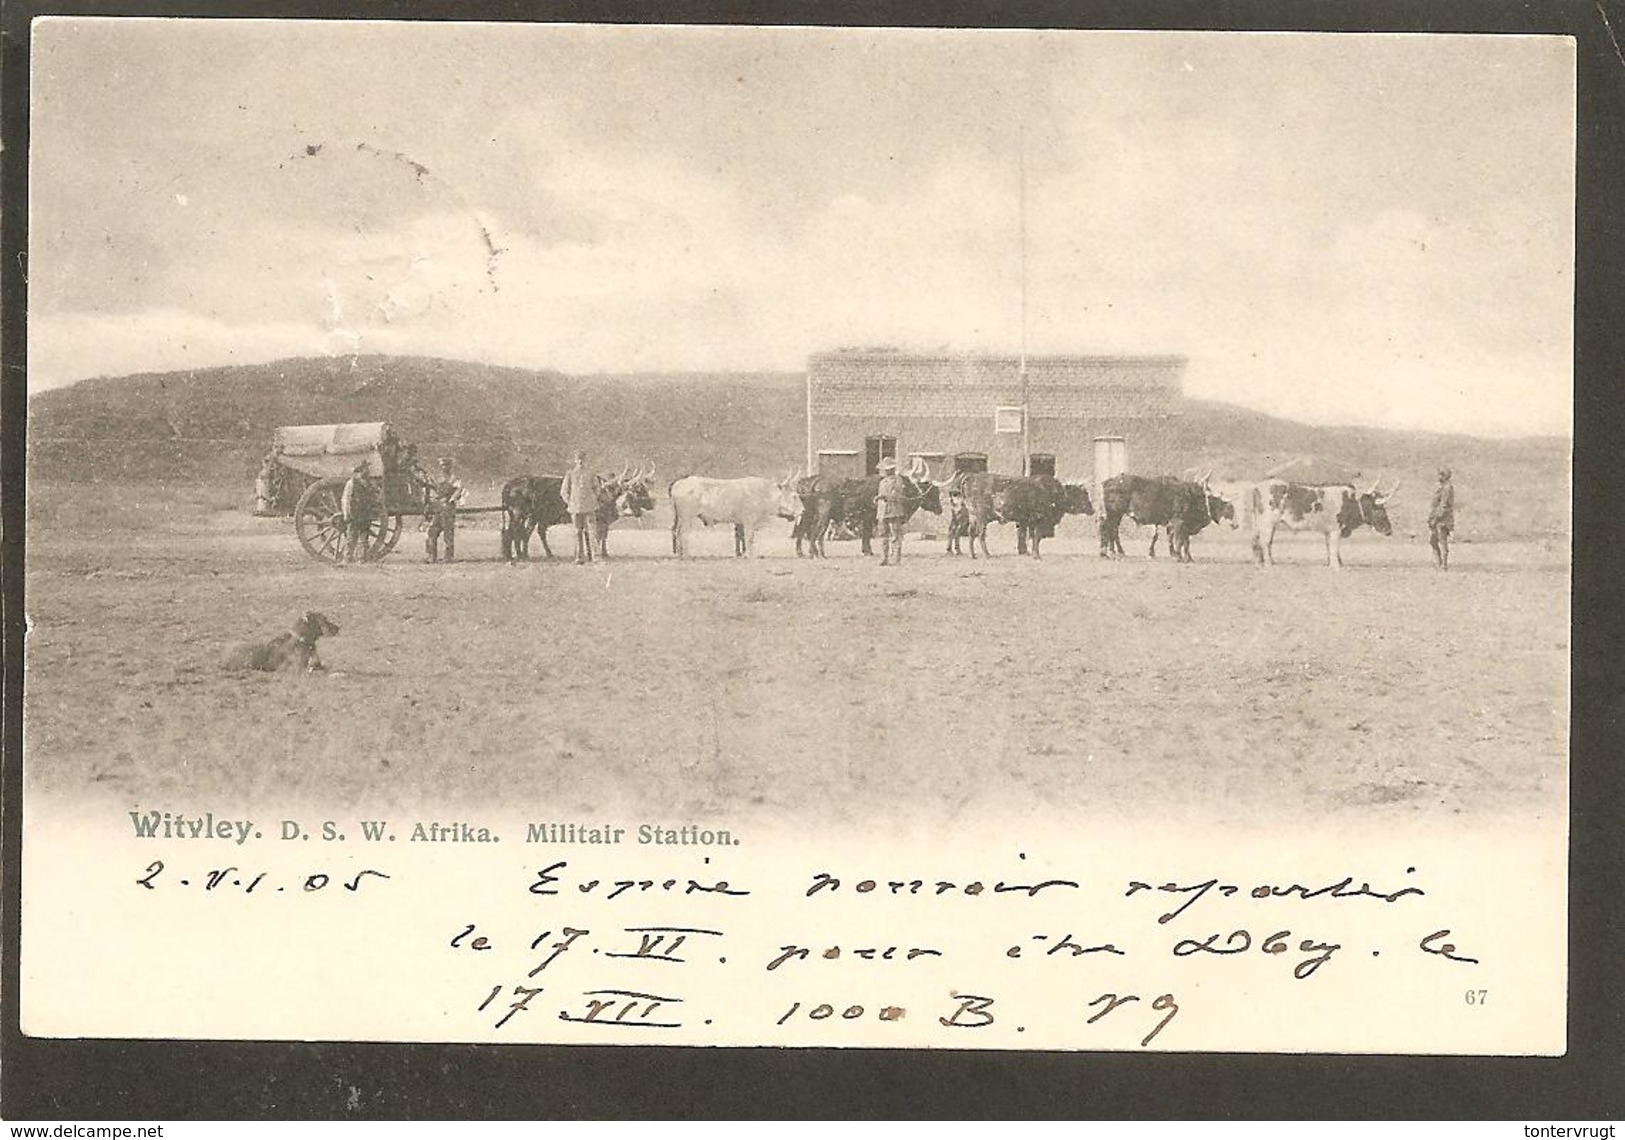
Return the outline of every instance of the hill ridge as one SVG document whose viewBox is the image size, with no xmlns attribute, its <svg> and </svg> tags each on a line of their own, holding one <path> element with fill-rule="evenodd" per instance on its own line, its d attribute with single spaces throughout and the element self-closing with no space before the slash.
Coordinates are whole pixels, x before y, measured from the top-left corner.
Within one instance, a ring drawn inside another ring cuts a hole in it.
<svg viewBox="0 0 1625 1140">
<path fill-rule="evenodd" d="M 36 481 L 248 484 L 277 425 L 388 420 L 426 456 L 452 452 L 472 479 L 501 479 L 514 474 L 562 470 L 578 446 L 601 466 L 653 461 L 661 474 L 699 470 L 719 477 L 779 472 L 801 461 L 805 446 L 805 373 L 764 371 L 735 373 L 568 373 L 427 357 L 369 354 L 339 357 L 292 357 L 265 363 L 93 378 L 33 395 L 29 402 L 29 473 Z M 1440 461 L 1454 465 L 1465 496 L 1494 502 L 1497 525 L 1511 534 L 1567 532 L 1571 441 L 1563 436 L 1492 438 L 1376 427 L 1308 425 L 1213 400 L 1187 399 L 1167 434 L 1185 463 L 1236 477 L 1254 477 L 1283 460 L 1309 454 L 1404 480 L 1422 495 Z"/>
</svg>

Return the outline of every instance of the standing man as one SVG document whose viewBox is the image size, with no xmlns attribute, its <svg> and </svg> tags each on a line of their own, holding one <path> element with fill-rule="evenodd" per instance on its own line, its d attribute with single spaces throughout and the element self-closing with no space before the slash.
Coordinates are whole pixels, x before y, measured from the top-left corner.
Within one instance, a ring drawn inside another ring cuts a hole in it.
<svg viewBox="0 0 1625 1140">
<path fill-rule="evenodd" d="M 560 492 L 572 520 L 576 538 L 576 565 L 583 565 L 592 561 L 593 530 L 591 525 L 598 506 L 596 481 L 584 468 L 586 452 L 578 450 L 575 454 L 575 463 L 563 476 Z"/>
<path fill-rule="evenodd" d="M 452 460 L 448 457 L 439 460 L 439 472 L 429 483 L 427 489 L 426 514 L 428 525 L 426 544 L 426 562 L 438 562 L 438 540 L 442 534 L 445 539 L 445 561 L 449 563 L 455 560 L 456 511 L 465 494 L 463 486 L 453 473 Z"/>
<path fill-rule="evenodd" d="M 277 468 L 276 451 L 266 453 L 262 462 L 262 466 L 255 482 L 255 504 L 253 510 L 254 515 L 273 515 L 276 511 L 276 501 L 278 497 L 276 485 Z"/>
<path fill-rule="evenodd" d="M 344 485 L 341 495 L 341 513 L 344 529 L 342 562 L 349 563 L 365 559 L 368 555 L 373 517 L 372 492 L 367 480 L 367 463 L 362 461 L 356 465 Z"/>
<path fill-rule="evenodd" d="M 948 508 L 948 526 L 947 553 L 957 555 L 962 553 L 961 538 L 970 532 L 970 518 L 963 491 L 957 486 L 949 491 Z"/>
<path fill-rule="evenodd" d="M 1449 539 L 1454 523 L 1454 489 L 1451 481 L 1452 473 L 1449 467 L 1441 467 L 1438 472 L 1439 484 L 1432 498 L 1428 519 L 1430 542 L 1438 569 L 1447 571 L 1449 567 Z"/>
<path fill-rule="evenodd" d="M 896 460 L 888 457 L 881 460 L 877 467 L 881 475 L 876 498 L 876 516 L 881 528 L 883 552 L 882 566 L 892 565 L 901 563 L 903 529 L 906 513 L 904 481 L 898 476 Z"/>
</svg>

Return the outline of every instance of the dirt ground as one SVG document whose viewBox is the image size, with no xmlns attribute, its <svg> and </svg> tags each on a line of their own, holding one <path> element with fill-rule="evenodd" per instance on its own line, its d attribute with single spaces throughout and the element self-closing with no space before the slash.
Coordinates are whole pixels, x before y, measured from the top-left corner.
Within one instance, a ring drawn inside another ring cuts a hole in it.
<svg viewBox="0 0 1625 1140">
<path fill-rule="evenodd" d="M 1130 559 L 1099 560 L 1093 520 L 1067 519 L 1041 562 L 1015 557 L 1013 533 L 994 530 L 992 561 L 945 557 L 939 542 L 915 538 L 900 569 L 859 557 L 855 543 L 831 543 L 827 562 L 797 561 L 779 523 L 753 559 L 736 560 L 724 528 L 696 535 L 697 558 L 673 560 L 666 530 L 616 527 L 607 565 L 500 564 L 493 520 L 465 525 L 456 566 L 425 566 L 412 520 L 399 550 L 380 564 L 343 568 L 313 562 L 300 551 L 289 523 L 179 499 L 155 527 L 110 531 L 67 508 L 36 514 L 29 535 L 26 772 L 31 792 L 95 791 L 153 808 L 320 803 L 331 811 L 497 805 L 538 818 L 709 820 L 756 814 L 813 826 L 895 819 L 931 826 L 976 826 L 1038 814 L 1230 821 L 1556 821 L 1566 814 L 1569 555 L 1563 544 L 1460 544 L 1452 574 L 1435 573 L 1425 541 L 1364 535 L 1345 545 L 1345 571 L 1325 570 L 1318 536 L 1282 536 L 1274 570 L 1255 569 L 1240 534 L 1200 535 L 1190 567 L 1144 558 L 1145 532 L 1124 531 Z M 343 631 L 321 645 L 325 676 L 226 675 L 216 665 L 232 644 L 275 634 L 308 609 L 329 614 Z M 554 551 L 569 550 L 568 532 L 553 530 Z"/>
</svg>

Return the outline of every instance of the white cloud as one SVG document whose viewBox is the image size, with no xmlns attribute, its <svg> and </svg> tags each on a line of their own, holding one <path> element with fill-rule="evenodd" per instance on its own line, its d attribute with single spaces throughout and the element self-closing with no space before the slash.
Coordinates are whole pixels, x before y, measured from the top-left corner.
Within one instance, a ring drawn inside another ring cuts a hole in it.
<svg viewBox="0 0 1625 1140">
<path fill-rule="evenodd" d="M 722 183 L 648 162 L 630 179 L 617 163 L 587 164 L 552 190 L 574 210 L 601 205 L 599 239 L 552 242 L 506 232 L 501 219 L 448 212 L 419 217 L 386 232 L 291 231 L 278 246 L 282 263 L 303 265 L 301 320 L 237 322 L 171 309 L 121 316 L 45 315 L 31 326 L 32 386 L 40 389 L 89 375 L 262 361 L 302 353 L 414 353 L 565 370 L 799 367 L 807 352 L 838 345 L 877 343 L 1009 350 L 1020 340 L 1017 193 L 1007 171 L 989 164 L 944 161 L 925 182 L 876 201 L 853 193 L 832 198 L 793 235 L 772 235 L 752 226 Z M 1030 351 L 1179 351 L 1189 354 L 1188 394 L 1243 402 L 1290 418 L 1502 433 L 1567 431 L 1570 405 L 1562 320 L 1551 329 L 1556 343 L 1485 347 L 1435 319 L 1438 304 L 1462 307 L 1478 276 L 1505 254 L 1462 229 L 1398 209 L 1341 226 L 1305 277 L 1239 274 L 1255 288 L 1215 291 L 1170 269 L 1161 277 L 1135 251 L 1166 247 L 1131 206 L 1106 219 L 1120 239 L 1094 249 L 1066 227 L 1069 210 L 1050 187 L 1031 232 Z M 502 247 L 493 264 L 481 227 Z"/>
<path fill-rule="evenodd" d="M 1028 345 L 1035 352 L 1146 351 L 1189 355 L 1189 392 L 1304 418 L 1500 431 L 1564 429 L 1569 413 L 1572 149 L 1568 57 L 1492 88 L 1473 88 L 1485 51 L 1523 53 L 1517 45 L 1346 37 L 1048 36 L 1041 51 L 1021 40 L 922 32 L 884 57 L 874 47 L 909 37 L 784 31 L 652 33 L 658 52 L 629 35 L 539 30 L 515 38 L 468 28 L 388 42 L 310 34 L 331 65 L 286 82 L 249 52 L 226 58 L 200 48 L 162 84 L 118 78 L 94 52 L 43 86 L 65 108 L 36 137 L 34 385 L 93 375 L 264 359 L 297 352 L 406 352 L 564 370 L 798 368 L 810 352 L 850 343 L 1013 351 L 1022 338 L 1016 121 L 1024 115 L 1028 158 Z M 1017 56 L 1033 69 L 1016 98 L 1008 82 Z M 340 66 L 358 59 L 407 60 L 425 68 Z M 598 84 L 529 82 L 579 72 Z M 478 131 L 452 108 L 480 105 Z"/>
</svg>

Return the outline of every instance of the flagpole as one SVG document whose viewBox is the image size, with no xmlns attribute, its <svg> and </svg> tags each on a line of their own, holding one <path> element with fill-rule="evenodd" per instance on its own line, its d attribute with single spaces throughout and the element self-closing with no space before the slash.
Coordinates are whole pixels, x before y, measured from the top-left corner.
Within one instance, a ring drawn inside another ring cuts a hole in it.
<svg viewBox="0 0 1625 1140">
<path fill-rule="evenodd" d="M 1030 457 L 1029 398 L 1027 364 L 1028 311 L 1027 250 L 1027 183 L 1026 160 L 1026 125 L 1024 112 L 1020 119 L 1019 140 L 1019 175 L 1020 179 L 1019 200 L 1020 232 L 1020 345 L 1019 376 L 1021 388 L 1022 426 L 1022 475 L 1030 475 Z"/>
</svg>

